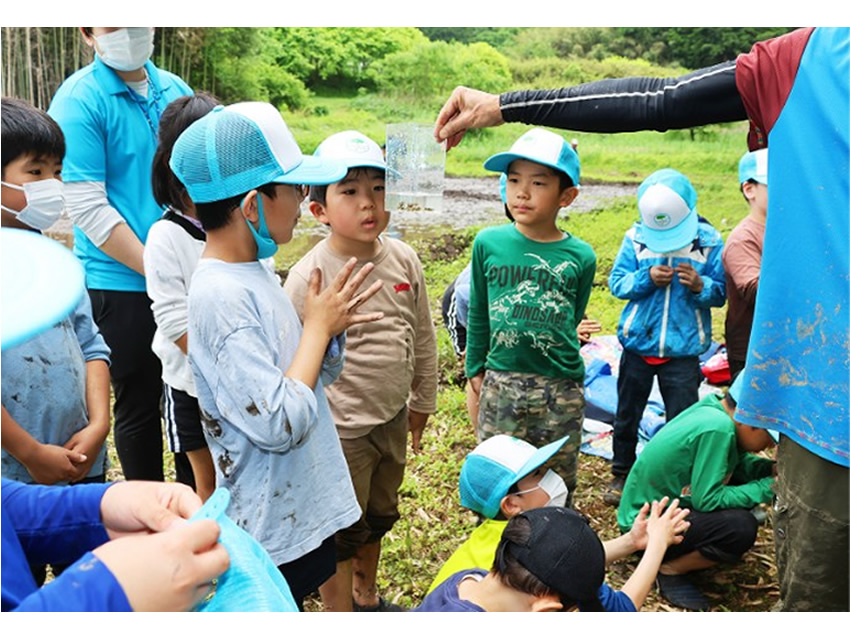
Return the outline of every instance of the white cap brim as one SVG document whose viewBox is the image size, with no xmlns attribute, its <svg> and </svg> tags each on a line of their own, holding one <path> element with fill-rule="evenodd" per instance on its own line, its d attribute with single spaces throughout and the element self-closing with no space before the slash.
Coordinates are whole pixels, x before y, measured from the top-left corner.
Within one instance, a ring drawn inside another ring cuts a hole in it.
<svg viewBox="0 0 850 638">
<path fill-rule="evenodd" d="M 291 170 L 272 180 L 274 183 L 291 184 L 324 185 L 336 183 L 346 176 L 348 169 L 344 162 L 333 159 L 328 159 L 305 155 L 301 163 Z"/>
</svg>

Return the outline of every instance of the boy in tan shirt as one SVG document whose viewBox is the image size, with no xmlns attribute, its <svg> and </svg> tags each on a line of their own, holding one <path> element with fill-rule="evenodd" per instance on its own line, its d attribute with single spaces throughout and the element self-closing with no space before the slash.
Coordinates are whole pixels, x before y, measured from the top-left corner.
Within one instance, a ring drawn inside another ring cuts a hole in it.
<svg viewBox="0 0 850 638">
<path fill-rule="evenodd" d="M 331 234 L 302 258 L 291 270 L 284 287 L 300 313 L 311 271 L 319 267 L 325 281 L 331 281 L 350 257 L 357 257 L 360 266 L 371 261 L 375 266 L 364 285 L 383 279 L 384 288 L 364 304 L 363 312 L 384 312 L 383 321 L 351 327 L 347 333 L 346 360 L 342 374 L 326 391 L 363 516 L 355 525 L 336 534 L 337 572 L 320 590 L 327 611 L 402 611 L 378 596 L 376 578 L 381 540 L 398 519 L 398 490 L 403 478 L 408 429 L 412 435 L 413 450 L 417 453 L 428 416 L 436 410 L 437 370 L 436 340 L 421 263 L 414 251 L 400 240 L 380 236 L 390 220 L 384 202 L 386 165 L 379 145 L 357 131 L 346 131 L 328 137 L 318 148 L 314 155 L 344 161 L 350 170 L 343 180 L 325 187 L 311 188 L 309 209 L 320 222 L 331 227 Z"/>
</svg>

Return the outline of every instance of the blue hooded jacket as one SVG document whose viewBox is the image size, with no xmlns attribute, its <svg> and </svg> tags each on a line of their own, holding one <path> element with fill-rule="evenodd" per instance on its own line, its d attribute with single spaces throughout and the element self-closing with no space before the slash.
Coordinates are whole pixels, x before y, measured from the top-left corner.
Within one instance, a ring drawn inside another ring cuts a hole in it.
<svg viewBox="0 0 850 638">
<path fill-rule="evenodd" d="M 676 251 L 662 254 L 653 252 L 644 243 L 641 224 L 637 222 L 626 233 L 609 277 L 609 286 L 614 297 L 629 300 L 621 315 L 618 327 L 618 338 L 625 349 L 643 356 L 668 357 L 696 356 L 704 352 L 711 344 L 711 307 L 721 307 L 725 302 L 725 278 L 721 258 L 723 242 L 719 232 L 706 222 L 700 221 L 697 236 L 692 243 Z M 681 263 L 688 263 L 703 277 L 703 290 L 697 295 L 681 283 L 675 275 L 671 284 L 663 288 L 656 287 L 650 277 L 650 267 L 666 265 L 674 268 Z"/>
</svg>

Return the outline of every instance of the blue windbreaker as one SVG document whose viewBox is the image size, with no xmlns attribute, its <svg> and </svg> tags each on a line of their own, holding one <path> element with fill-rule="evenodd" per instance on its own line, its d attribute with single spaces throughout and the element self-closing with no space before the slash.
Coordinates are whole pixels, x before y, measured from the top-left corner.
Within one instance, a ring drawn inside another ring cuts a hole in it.
<svg viewBox="0 0 850 638">
<path fill-rule="evenodd" d="M 643 241 L 641 223 L 635 223 L 626 233 L 609 277 L 609 286 L 614 297 L 629 300 L 621 315 L 618 327 L 618 338 L 625 349 L 643 356 L 668 357 L 696 356 L 705 351 L 711 343 L 711 307 L 721 307 L 725 302 L 725 278 L 721 258 L 723 242 L 719 232 L 709 224 L 701 221 L 697 237 L 692 243 L 677 251 L 661 254 L 651 251 Z M 694 294 L 674 277 L 671 284 L 663 288 L 657 288 L 650 278 L 650 267 L 667 265 L 675 268 L 679 263 L 689 263 L 701 275 L 704 286 L 700 294 Z"/>
</svg>

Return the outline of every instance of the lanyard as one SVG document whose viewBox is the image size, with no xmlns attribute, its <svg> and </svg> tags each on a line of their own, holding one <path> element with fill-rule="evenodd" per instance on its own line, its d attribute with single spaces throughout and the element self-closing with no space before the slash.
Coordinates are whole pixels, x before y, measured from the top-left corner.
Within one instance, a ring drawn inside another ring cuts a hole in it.
<svg viewBox="0 0 850 638">
<path fill-rule="evenodd" d="M 158 125 L 161 114 L 159 104 L 161 97 L 160 91 L 153 85 L 148 75 L 147 83 L 149 94 L 153 99 L 144 98 L 129 87 L 127 89 L 131 94 L 142 113 L 153 135 L 155 141 L 157 140 L 158 130 Z M 150 114 L 150 108 L 154 109 L 155 113 L 155 120 L 152 120 Z"/>
</svg>

